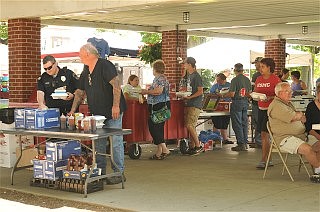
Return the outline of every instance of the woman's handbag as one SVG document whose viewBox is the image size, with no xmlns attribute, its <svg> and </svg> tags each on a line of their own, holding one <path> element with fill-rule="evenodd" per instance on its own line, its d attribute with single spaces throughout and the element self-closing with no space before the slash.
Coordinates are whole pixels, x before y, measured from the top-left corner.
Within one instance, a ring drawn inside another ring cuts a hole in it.
<svg viewBox="0 0 320 212">
<path fill-rule="evenodd" d="M 157 124 L 162 123 L 169 119 L 171 116 L 171 112 L 169 108 L 168 108 L 166 104 L 164 107 L 159 110 L 155 111 L 152 108 L 151 113 L 151 115 L 150 116 L 153 123 Z"/>
</svg>

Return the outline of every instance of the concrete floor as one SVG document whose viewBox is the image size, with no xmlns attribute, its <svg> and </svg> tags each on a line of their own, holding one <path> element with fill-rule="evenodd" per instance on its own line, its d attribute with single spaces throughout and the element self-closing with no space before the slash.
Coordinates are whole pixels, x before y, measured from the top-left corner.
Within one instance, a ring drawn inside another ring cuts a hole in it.
<svg viewBox="0 0 320 212">
<path fill-rule="evenodd" d="M 233 152 L 229 149 L 234 145 L 224 145 L 222 149 L 217 148 L 212 151 L 208 151 L 197 156 L 184 156 L 178 153 L 173 154 L 163 161 L 153 161 L 148 159 L 154 146 L 150 145 L 143 145 L 143 154 L 139 160 L 132 160 L 126 155 L 126 176 L 127 180 L 124 191 L 120 185 L 105 185 L 104 190 L 89 194 L 87 199 L 80 194 L 49 189 L 33 187 L 29 187 L 29 180 L 32 176 L 32 171 L 24 170 L 16 172 L 13 186 L 10 185 L 10 169 L 0 168 L 0 186 L 13 189 L 61 198 L 99 204 L 138 211 L 316 211 L 320 211 L 320 184 L 311 183 L 305 171 L 298 172 L 298 167 L 291 167 L 295 182 L 291 182 L 288 175 L 281 176 L 282 166 L 276 165 L 268 171 L 266 179 L 262 180 L 263 171 L 256 170 L 255 166 L 261 157 L 261 149 L 251 149 L 247 152 Z M 297 164 L 299 159 L 295 156 L 289 158 L 291 164 Z M 280 162 L 278 158 L 273 157 L 274 163 Z"/>
</svg>

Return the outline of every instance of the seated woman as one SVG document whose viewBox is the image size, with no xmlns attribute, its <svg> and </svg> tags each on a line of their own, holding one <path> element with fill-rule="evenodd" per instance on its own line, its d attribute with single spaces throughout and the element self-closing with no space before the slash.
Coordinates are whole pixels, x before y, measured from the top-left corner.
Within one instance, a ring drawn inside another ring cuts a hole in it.
<svg viewBox="0 0 320 212">
<path fill-rule="evenodd" d="M 306 124 L 305 122 L 306 131 L 308 134 L 308 143 L 312 146 L 318 141 L 320 141 L 320 130 L 318 130 L 312 129 L 312 125 L 315 124 L 320 124 L 320 84 L 318 84 L 316 88 L 316 96 L 315 100 L 309 103 L 307 107 L 305 115 L 306 115 Z M 318 142 L 317 145 L 320 145 L 320 142 Z"/>
<path fill-rule="evenodd" d="M 227 130 L 230 120 L 230 116 L 213 116 L 212 119 L 212 121 L 214 125 L 213 131 L 219 130 L 222 136 L 224 145 L 225 144 L 233 144 L 233 142 L 228 140 Z M 223 73 L 219 73 L 216 77 L 216 83 L 211 87 L 210 92 L 214 97 L 215 95 L 221 97 L 223 96 L 223 92 L 222 94 L 221 90 L 228 90 L 230 86 L 230 83 L 226 81 L 226 77 Z M 229 102 L 232 100 L 229 98 L 222 98 L 221 101 Z"/>
<path fill-rule="evenodd" d="M 298 71 L 292 71 L 291 74 L 292 83 L 291 84 L 291 88 L 293 92 L 292 96 L 293 95 L 294 96 L 307 94 L 307 92 L 303 91 L 307 89 L 306 83 L 301 80 L 300 79 L 300 72 Z"/>
<path fill-rule="evenodd" d="M 145 100 L 143 96 L 141 94 L 141 88 L 139 84 L 139 80 L 138 76 L 134 75 L 130 75 L 128 79 L 128 83 L 123 87 L 123 93 L 126 100 L 132 100 L 139 101 L 141 104 Z"/>
</svg>

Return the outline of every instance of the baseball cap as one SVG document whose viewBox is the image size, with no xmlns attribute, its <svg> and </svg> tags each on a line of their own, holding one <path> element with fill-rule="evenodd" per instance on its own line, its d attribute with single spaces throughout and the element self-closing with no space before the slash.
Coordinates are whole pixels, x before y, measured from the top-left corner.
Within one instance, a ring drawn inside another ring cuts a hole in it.
<svg viewBox="0 0 320 212">
<path fill-rule="evenodd" d="M 192 57 L 188 57 L 185 59 L 185 63 L 192 64 L 190 65 L 195 66 L 196 62 L 196 60 Z"/>
<path fill-rule="evenodd" d="M 244 71 L 243 70 L 243 65 L 240 63 L 238 63 L 234 65 L 234 70 L 238 72 Z"/>
<path fill-rule="evenodd" d="M 257 62 L 262 62 L 260 61 L 264 58 L 262 57 L 256 57 L 256 59 L 250 64 L 253 64 Z"/>
</svg>

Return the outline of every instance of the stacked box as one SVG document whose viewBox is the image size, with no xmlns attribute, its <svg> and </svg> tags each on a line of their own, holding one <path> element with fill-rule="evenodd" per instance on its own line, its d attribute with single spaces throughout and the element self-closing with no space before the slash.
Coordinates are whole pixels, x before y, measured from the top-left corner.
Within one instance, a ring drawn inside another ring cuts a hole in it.
<svg viewBox="0 0 320 212">
<path fill-rule="evenodd" d="M 25 109 L 18 108 L 14 110 L 14 116 L 15 128 L 25 128 Z"/>
<path fill-rule="evenodd" d="M 36 111 L 36 109 L 25 109 L 25 128 L 28 129 L 39 129 L 44 128 L 44 120 L 45 110 L 40 111 Z"/>
<path fill-rule="evenodd" d="M 68 140 L 68 141 L 48 142 L 46 144 L 46 156 L 47 160 L 51 161 L 55 161 L 64 160 L 68 159 L 71 154 L 80 155 L 81 153 L 81 145 L 78 141 L 74 140 Z"/>
<path fill-rule="evenodd" d="M 34 179 L 35 178 L 52 180 L 56 180 L 59 179 L 63 177 L 63 170 L 65 170 L 67 166 L 68 161 L 66 160 L 62 160 L 57 162 L 55 161 L 42 160 L 34 159 L 33 162 Z"/>
<path fill-rule="evenodd" d="M 0 167 L 5 167 L 9 168 L 13 167 L 16 161 L 17 156 L 16 153 L 16 148 L 19 147 L 19 136 L 6 134 L 4 138 L 0 138 Z M 29 146 L 34 145 L 34 140 L 33 136 L 21 136 L 22 143 L 22 147 L 25 148 Z M 15 124 L 14 123 L 10 124 L 5 124 L 1 122 L 0 123 L 0 129 L 5 129 L 14 128 Z M 31 164 L 30 161 L 29 164 Z"/>
<path fill-rule="evenodd" d="M 68 160 L 53 161 L 45 160 L 44 165 L 44 173 L 45 179 L 51 180 L 55 180 L 59 179 L 63 177 L 63 170 L 65 170 L 67 168 Z"/>
<path fill-rule="evenodd" d="M 33 159 L 33 168 L 34 178 L 36 178 L 45 179 L 44 166 L 45 160 L 43 160 Z"/>
<path fill-rule="evenodd" d="M 89 174 L 89 170 L 83 171 L 74 171 L 64 170 L 63 173 L 63 178 L 70 179 L 78 179 L 78 180 L 82 179 L 86 179 L 88 174 Z M 96 176 L 101 175 L 101 169 L 97 168 L 94 168 L 91 177 L 95 177 Z"/>
<path fill-rule="evenodd" d="M 32 109 L 25 109 L 25 128 L 28 129 L 36 129 L 47 128 L 60 127 L 60 114 L 59 109 L 55 108 L 50 108 L 46 110 Z"/>
</svg>

